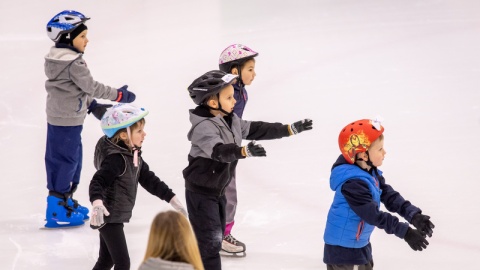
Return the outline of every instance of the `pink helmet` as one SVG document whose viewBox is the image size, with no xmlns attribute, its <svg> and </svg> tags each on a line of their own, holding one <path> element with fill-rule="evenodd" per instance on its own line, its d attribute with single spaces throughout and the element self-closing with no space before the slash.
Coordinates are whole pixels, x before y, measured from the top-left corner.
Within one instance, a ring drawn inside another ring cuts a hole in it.
<svg viewBox="0 0 480 270">
<path fill-rule="evenodd" d="M 241 65 L 247 60 L 257 56 L 259 54 L 248 47 L 241 44 L 232 44 L 222 51 L 219 58 L 219 69 L 225 72 L 230 73 L 232 67 Z"/>
</svg>

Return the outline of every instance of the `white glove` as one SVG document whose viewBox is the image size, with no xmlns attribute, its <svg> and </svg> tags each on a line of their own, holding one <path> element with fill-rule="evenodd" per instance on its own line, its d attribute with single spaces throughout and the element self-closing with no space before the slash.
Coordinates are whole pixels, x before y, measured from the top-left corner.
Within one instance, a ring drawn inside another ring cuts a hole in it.
<svg viewBox="0 0 480 270">
<path fill-rule="evenodd" d="M 177 197 L 176 194 L 169 202 L 173 208 L 177 211 L 181 213 L 186 217 L 188 218 L 188 214 L 187 211 L 180 201 Z"/>
<path fill-rule="evenodd" d="M 100 228 L 104 223 L 104 216 L 109 216 L 110 214 L 103 204 L 102 200 L 98 199 L 94 201 L 93 201 L 92 205 L 93 207 L 92 211 L 92 215 L 90 219 L 90 226 L 96 229 Z"/>
</svg>

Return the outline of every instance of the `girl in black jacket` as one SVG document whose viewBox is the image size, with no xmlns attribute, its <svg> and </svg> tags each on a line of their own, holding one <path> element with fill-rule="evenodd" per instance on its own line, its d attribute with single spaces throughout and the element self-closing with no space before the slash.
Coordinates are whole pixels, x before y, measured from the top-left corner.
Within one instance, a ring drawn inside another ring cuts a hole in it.
<svg viewBox="0 0 480 270">
<path fill-rule="evenodd" d="M 149 113 L 144 109 L 125 104 L 120 104 L 108 109 L 101 121 L 102 129 L 105 134 L 97 143 L 95 151 L 94 163 L 97 170 L 90 183 L 89 193 L 93 208 L 90 222 L 92 228 L 99 229 L 100 237 L 100 243 L 99 258 L 93 269 L 111 269 L 115 264 L 115 269 L 130 269 L 130 261 L 123 227 L 125 222 L 129 222 L 136 198 L 138 183 L 150 193 L 168 202 L 178 211 L 186 215 L 186 210 L 169 187 L 150 170 L 148 164 L 142 159 L 140 149 L 146 135 L 144 129 L 145 121 L 144 117 Z"/>
</svg>

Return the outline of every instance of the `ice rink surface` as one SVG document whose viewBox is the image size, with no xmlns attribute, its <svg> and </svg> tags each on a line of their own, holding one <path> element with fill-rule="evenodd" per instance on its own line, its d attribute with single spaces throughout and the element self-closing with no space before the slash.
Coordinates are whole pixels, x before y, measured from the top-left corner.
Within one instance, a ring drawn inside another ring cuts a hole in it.
<svg viewBox="0 0 480 270">
<path fill-rule="evenodd" d="M 52 44 L 45 32 L 45 25 L 52 16 L 64 9 L 75 9 L 92 18 L 88 22 L 90 42 L 84 55 L 93 76 L 98 82 L 117 87 L 127 84 L 137 96 L 136 104 L 150 110 L 147 120 L 143 157 L 158 176 L 170 186 L 184 203 L 184 187 L 182 171 L 186 166 L 189 143 L 185 136 L 189 130 L 188 109 L 195 107 L 185 89 L 194 79 L 208 70 L 217 69 L 217 57 L 225 47 L 233 43 L 242 43 L 259 52 L 256 64 L 257 77 L 248 89 L 250 98 L 244 119 L 289 123 L 305 118 L 314 119 L 314 130 L 280 140 L 262 142 L 269 157 L 242 160 L 237 168 L 239 204 L 233 235 L 247 244 L 247 256 L 243 258 L 222 258 L 223 269 L 327 269 L 323 262 L 323 234 L 326 217 L 333 195 L 329 187 L 329 171 L 338 154 L 337 137 L 340 129 L 351 121 L 380 115 L 384 118 L 386 158 L 382 167 L 388 183 L 432 218 L 436 226 L 427 251 L 413 252 L 405 241 L 378 229 L 373 233 L 372 240 L 375 269 L 476 269 L 480 253 L 479 165 L 480 161 L 480 2 L 475 0 L 365 1 L 282 0 L 246 1 L 61 1 L 5 0 L 0 3 L 0 48 L 1 52 L 0 129 L 1 166 L 0 269 L 65 269 L 70 270 L 91 269 L 98 256 L 98 233 L 87 226 L 65 230 L 43 230 L 47 191 L 44 160 L 46 134 L 44 57 Z M 140 188 L 132 219 L 125 227 L 133 270 L 137 268 L 144 255 L 151 220 L 157 212 L 170 209 L 169 205 Z M 85 121 L 83 134 L 84 162 L 81 182 L 75 198 L 88 207 L 88 185 L 94 170 L 92 159 L 95 143 L 102 134 L 97 120 L 90 114 Z"/>
</svg>

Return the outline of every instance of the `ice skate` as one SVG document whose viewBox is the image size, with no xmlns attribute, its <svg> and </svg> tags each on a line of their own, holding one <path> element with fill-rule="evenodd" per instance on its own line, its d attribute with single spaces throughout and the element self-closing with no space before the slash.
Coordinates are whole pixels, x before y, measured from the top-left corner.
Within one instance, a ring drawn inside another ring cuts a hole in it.
<svg viewBox="0 0 480 270">
<path fill-rule="evenodd" d="M 239 241 L 230 234 L 229 234 L 224 237 L 224 238 L 222 242 L 222 251 L 223 251 L 232 255 L 241 255 L 243 252 L 243 256 L 245 256 L 246 247 L 244 243 Z"/>
<path fill-rule="evenodd" d="M 69 198 L 68 199 L 67 204 L 68 206 L 73 208 L 74 212 L 77 212 L 83 214 L 84 217 L 83 220 L 87 220 L 89 219 L 88 212 L 89 214 L 89 209 L 79 204 L 78 201 L 71 197 Z"/>
<path fill-rule="evenodd" d="M 67 228 L 80 226 L 84 224 L 84 218 L 83 214 L 74 211 L 73 208 L 68 205 L 64 198 L 59 197 L 54 195 L 49 195 L 47 198 L 46 223 L 43 227 L 50 229 L 63 228 Z"/>
</svg>

